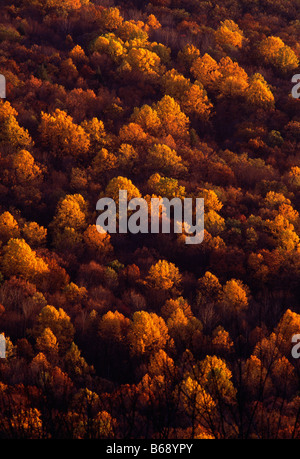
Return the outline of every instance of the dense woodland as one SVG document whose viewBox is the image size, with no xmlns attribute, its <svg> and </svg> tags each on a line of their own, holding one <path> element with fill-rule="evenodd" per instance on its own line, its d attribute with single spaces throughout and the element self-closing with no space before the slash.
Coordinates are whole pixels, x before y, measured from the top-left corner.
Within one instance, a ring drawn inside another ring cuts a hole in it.
<svg viewBox="0 0 300 459">
<path fill-rule="evenodd" d="M 300 332 L 300 100 L 291 97 L 291 77 L 300 72 L 300 0 L 129 0 L 2 0 L 0 20 L 0 71 L 7 80 L 7 98 L 0 100 L 0 332 L 6 336 L 7 357 L 0 360 L 0 439 L 70 439 L 215 439 L 300 438 L 300 362 L 291 356 L 292 336 Z M 126 189 L 129 197 L 205 198 L 205 237 L 201 245 L 185 245 L 185 234 L 100 234 L 96 227 L 98 198 L 105 196 L 117 199 L 119 189 Z"/>
</svg>

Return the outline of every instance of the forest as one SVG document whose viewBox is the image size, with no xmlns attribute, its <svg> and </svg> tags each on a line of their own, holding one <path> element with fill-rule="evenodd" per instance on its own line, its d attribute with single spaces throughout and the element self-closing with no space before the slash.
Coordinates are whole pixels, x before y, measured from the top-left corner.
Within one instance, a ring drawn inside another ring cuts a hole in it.
<svg viewBox="0 0 300 459">
<path fill-rule="evenodd" d="M 6 80 L 6 97 L 0 99 L 0 333 L 5 337 L 6 357 L 0 359 L 0 439 L 188 439 L 300 439 L 300 354 L 293 352 L 300 325 L 300 98 L 292 97 L 293 77 L 300 74 L 300 0 L 2 0 L 0 18 L 0 73 Z M 98 231 L 96 203 L 104 196 L 118 201 L 119 190 L 126 190 L 128 199 L 141 198 L 150 203 L 152 198 L 204 198 L 204 239 L 200 244 L 186 245 L 186 234 L 112 234 Z"/>
</svg>

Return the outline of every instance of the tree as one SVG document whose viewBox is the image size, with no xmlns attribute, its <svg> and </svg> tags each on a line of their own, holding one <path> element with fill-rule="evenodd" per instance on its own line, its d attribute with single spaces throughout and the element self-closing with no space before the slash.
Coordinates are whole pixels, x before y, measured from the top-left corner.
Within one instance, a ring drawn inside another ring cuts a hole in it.
<svg viewBox="0 0 300 459">
<path fill-rule="evenodd" d="M 188 132 L 189 118 L 181 111 L 180 106 L 172 97 L 166 95 L 156 104 L 154 104 L 154 110 L 156 110 L 158 116 L 161 122 L 162 128 L 166 135 L 171 135 L 176 138 L 186 137 Z"/>
<path fill-rule="evenodd" d="M 232 280 L 225 282 L 227 283 L 223 286 L 223 290 L 221 296 L 220 301 L 223 305 L 226 311 L 238 313 L 240 311 L 247 309 L 248 305 L 248 290 L 246 286 L 239 280 L 231 279 Z"/>
<path fill-rule="evenodd" d="M 187 301 L 182 297 L 178 297 L 177 299 L 168 299 L 163 306 L 161 310 L 162 317 L 166 320 L 171 317 L 171 316 L 177 309 L 181 309 L 186 317 L 189 318 L 193 316 L 191 308 Z"/>
<path fill-rule="evenodd" d="M 245 91 L 249 84 L 248 80 L 248 76 L 244 69 L 236 62 L 233 62 L 229 55 L 220 60 L 219 65 L 219 70 L 222 76 L 219 81 L 218 89 L 222 96 L 229 97 L 235 97 L 244 96 Z"/>
<path fill-rule="evenodd" d="M 89 225 L 83 234 L 83 239 L 87 247 L 90 256 L 95 259 L 102 260 L 106 259 L 106 257 L 112 253 L 113 249 L 110 241 L 111 237 L 108 233 L 100 233 L 97 229 L 96 225 Z"/>
<path fill-rule="evenodd" d="M 73 119 L 64 111 L 57 108 L 53 114 L 49 114 L 42 112 L 41 121 L 39 128 L 42 143 L 46 148 L 50 148 L 52 154 L 57 157 L 62 158 L 66 156 L 71 156 L 77 158 L 85 158 L 88 153 L 90 146 L 90 140 L 89 136 L 82 127 L 73 123 Z"/>
<path fill-rule="evenodd" d="M 197 82 L 191 85 L 189 89 L 186 92 L 183 100 L 181 104 L 182 109 L 189 117 L 193 116 L 202 121 L 207 121 L 210 117 L 213 106 L 209 100 L 206 92 L 204 89 L 202 83 Z"/>
<path fill-rule="evenodd" d="M 45 355 L 48 359 L 50 361 L 57 356 L 58 352 L 58 345 L 57 340 L 51 329 L 47 326 L 43 331 L 41 335 L 37 337 L 36 344 L 37 349 Z"/>
<path fill-rule="evenodd" d="M 224 360 L 214 356 L 206 356 L 206 358 L 197 365 L 194 369 L 195 374 L 197 378 L 217 403 L 221 404 L 225 402 L 230 404 L 234 403 L 237 392 L 232 383 L 232 373 Z"/>
<path fill-rule="evenodd" d="M 237 24 L 232 20 L 227 19 L 224 21 L 222 21 L 219 27 L 215 33 L 215 40 L 222 48 L 227 49 L 231 47 L 241 48 L 243 44 L 244 38 L 243 32 L 242 32 Z"/>
<path fill-rule="evenodd" d="M 290 355 L 292 344 L 292 335 L 299 334 L 300 320 L 300 315 L 288 308 L 282 316 L 278 323 L 277 327 L 275 327 L 274 331 L 277 338 L 277 345 L 283 354 L 288 357 Z"/>
<path fill-rule="evenodd" d="M 130 320 L 122 314 L 117 311 L 114 312 L 110 311 L 103 315 L 99 324 L 99 335 L 103 341 L 111 344 L 115 343 L 120 343 L 121 345 L 125 345 L 130 324 Z"/>
<path fill-rule="evenodd" d="M 205 53 L 202 57 L 198 57 L 193 63 L 191 67 L 191 72 L 194 77 L 209 91 L 215 92 L 217 89 L 219 81 L 222 75 L 218 64 L 209 54 Z"/>
<path fill-rule="evenodd" d="M 148 181 L 148 186 L 152 192 L 159 196 L 164 197 L 171 199 L 174 197 L 184 198 L 185 194 L 185 187 L 178 184 L 178 180 L 173 178 L 165 177 L 160 176 L 160 174 L 156 173 L 151 175 Z"/>
<path fill-rule="evenodd" d="M 58 204 L 55 216 L 52 223 L 52 226 L 55 232 L 61 230 L 65 228 L 72 228 L 77 231 L 82 230 L 86 225 L 86 219 L 87 205 L 84 198 L 79 194 L 75 194 L 73 195 L 66 195 L 66 197 L 60 200 Z"/>
<path fill-rule="evenodd" d="M 26 241 L 31 247 L 36 248 L 45 245 L 47 237 L 47 229 L 35 222 L 29 222 L 24 224 L 24 226 L 22 230 L 23 235 Z"/>
<path fill-rule="evenodd" d="M 283 73 L 289 72 L 295 69 L 299 66 L 299 61 L 294 51 L 290 47 L 286 45 L 281 38 L 274 36 L 269 36 L 261 42 L 258 47 L 258 51 L 261 57 L 264 59 L 265 63 L 270 65 L 274 67 Z"/>
<path fill-rule="evenodd" d="M 12 438 L 27 439 L 43 439 L 43 425 L 41 417 L 41 412 L 36 408 L 21 408 L 14 413 L 9 421 L 12 433 Z"/>
<path fill-rule="evenodd" d="M 176 175 L 187 171 L 186 167 L 183 165 L 181 157 L 177 155 L 176 151 L 172 149 L 166 145 L 162 144 L 154 144 L 149 150 L 146 162 L 147 168 L 148 168 L 154 172 L 161 172 L 167 175 Z"/>
<path fill-rule="evenodd" d="M 126 51 L 124 42 L 118 37 L 113 33 L 108 33 L 98 37 L 95 41 L 93 45 L 94 50 L 100 53 L 104 53 L 108 54 L 115 63 L 121 64 L 122 58 L 126 55 Z"/>
<path fill-rule="evenodd" d="M 65 15 L 74 10 L 77 10 L 81 8 L 81 6 L 88 4 L 90 0 L 65 0 L 67 1 L 59 0 L 48 0 L 44 1 L 40 0 L 23 0 L 25 4 L 28 4 L 35 7 L 39 8 L 47 13 L 54 12 L 59 13 L 57 14 Z"/>
<path fill-rule="evenodd" d="M 146 143 L 148 139 L 148 137 L 146 133 L 140 125 L 136 123 L 130 123 L 127 125 L 125 125 L 120 129 L 119 134 L 120 141 L 123 143 L 132 144 L 133 146 L 137 146 Z"/>
<path fill-rule="evenodd" d="M 51 305 L 47 305 L 42 309 L 40 313 L 35 327 L 33 331 L 35 336 L 36 336 L 37 342 L 41 343 L 47 335 L 50 342 L 55 343 L 53 336 L 56 338 L 58 345 L 59 352 L 63 355 L 69 350 L 74 337 L 75 330 L 70 318 L 62 308 L 57 309 Z M 47 333 L 44 329 L 48 329 Z"/>
<path fill-rule="evenodd" d="M 204 275 L 204 276 L 198 279 L 198 285 L 199 293 L 201 296 L 202 302 L 210 302 L 210 301 L 214 302 L 218 301 L 219 298 L 221 293 L 222 287 L 217 277 L 210 272 L 207 271 Z"/>
<path fill-rule="evenodd" d="M 201 53 L 197 47 L 191 44 L 186 44 L 178 53 L 177 60 L 181 67 L 186 70 L 190 70 L 191 67 L 195 60 L 200 57 Z"/>
<path fill-rule="evenodd" d="M 98 150 L 106 145 L 106 133 L 103 121 L 102 121 L 95 117 L 94 117 L 90 120 L 84 120 L 81 124 L 81 126 L 89 137 L 90 145 L 91 150 L 94 152 Z"/>
<path fill-rule="evenodd" d="M 148 105 L 144 105 L 140 108 L 135 107 L 134 111 L 130 119 L 134 123 L 140 125 L 143 130 L 151 135 L 158 135 L 161 127 L 161 122 L 156 110 Z"/>
<path fill-rule="evenodd" d="M 159 289 L 168 290 L 179 285 L 181 281 L 181 276 L 178 268 L 172 263 L 170 263 L 165 260 L 159 260 L 156 264 L 151 266 L 147 277 L 147 281 L 150 286 L 155 289 Z"/>
<path fill-rule="evenodd" d="M 43 259 L 37 256 L 35 251 L 32 250 L 30 246 L 26 243 L 24 239 L 11 238 L 4 248 L 4 253 L 2 259 L 2 269 L 4 274 L 8 277 L 15 275 L 28 280 L 36 280 L 38 276 L 47 273 L 49 269 L 47 265 L 43 260 Z"/>
<path fill-rule="evenodd" d="M 179 352 L 185 351 L 186 349 L 190 349 L 194 351 L 194 348 L 198 350 L 201 346 L 202 331 L 203 327 L 199 319 L 193 317 L 187 317 L 182 308 L 177 308 L 170 316 L 167 321 L 167 325 L 170 337 L 173 339 L 177 350 Z"/>
<path fill-rule="evenodd" d="M 3 102 L 3 99 L 0 99 L 0 142 L 7 142 L 15 148 L 29 148 L 33 145 L 33 141 L 27 130 L 20 126 L 17 120 L 18 112 L 11 105 L 9 101 Z"/>
<path fill-rule="evenodd" d="M 138 154 L 134 147 L 130 144 L 122 143 L 119 148 L 117 156 L 117 159 L 118 167 L 124 170 L 127 170 L 132 171 L 135 167 L 138 160 Z"/>
<path fill-rule="evenodd" d="M 155 76 L 159 75 L 160 69 L 160 65 L 161 61 L 159 56 L 156 53 L 143 48 L 132 48 L 128 53 L 123 64 L 123 65 L 126 70 L 130 70 L 137 71 L 144 75 Z"/>
<path fill-rule="evenodd" d="M 120 13 L 119 9 L 115 7 L 110 7 L 112 8 L 106 8 L 102 10 L 101 15 L 101 26 L 105 29 L 111 31 L 118 29 L 122 24 L 123 22 L 123 18 Z"/>
<path fill-rule="evenodd" d="M 74 381 L 81 384 L 85 381 L 88 376 L 94 372 L 93 366 L 89 366 L 84 358 L 81 354 L 81 352 L 78 347 L 73 341 L 70 343 L 71 337 L 74 333 L 74 328 L 71 323 L 67 323 L 68 329 L 63 337 L 61 337 L 59 348 L 62 355 L 64 355 L 64 367 L 68 374 L 72 379 Z"/>
<path fill-rule="evenodd" d="M 299 237 L 295 231 L 294 225 L 286 218 L 280 214 L 275 217 L 275 220 L 266 220 L 266 226 L 269 230 L 273 238 L 276 245 L 288 251 L 292 251 L 299 247 L 300 240 Z"/>
<path fill-rule="evenodd" d="M 39 185 L 41 181 L 42 177 L 42 173 L 41 169 L 35 162 L 34 158 L 28 151 L 24 150 L 20 150 L 20 151 L 12 155 L 11 159 L 12 161 L 12 167 L 14 171 L 16 183 L 18 185 L 24 186 Z"/>
<path fill-rule="evenodd" d="M 245 95 L 246 101 L 251 107 L 258 108 L 262 108 L 268 110 L 274 107 L 275 100 L 273 95 L 267 83 L 264 79 L 260 74 L 254 74 L 250 79 L 249 85 L 246 90 Z"/>
<path fill-rule="evenodd" d="M 155 313 L 149 313 L 145 311 L 136 311 L 133 315 L 132 322 L 128 333 L 128 337 L 131 353 L 138 356 L 148 356 L 157 352 L 161 349 L 163 350 L 166 346 L 169 340 L 168 330 L 165 321 Z"/>
<path fill-rule="evenodd" d="M 214 236 L 215 236 L 221 233 L 225 230 L 225 222 L 224 218 L 219 215 L 218 213 L 213 210 L 209 210 L 204 216 L 205 220 L 205 227 L 208 232 Z"/>
<path fill-rule="evenodd" d="M 5 244 L 12 238 L 18 238 L 20 235 L 20 231 L 18 223 L 11 213 L 6 211 L 7 212 L 3 212 L 0 216 L 0 238 L 3 244 Z"/>
<path fill-rule="evenodd" d="M 119 202 L 119 190 L 126 190 L 127 192 L 127 200 L 129 201 L 134 198 L 138 198 L 141 197 L 140 191 L 139 191 L 137 187 L 135 187 L 131 180 L 126 178 L 126 177 L 119 176 L 114 178 L 108 183 L 108 184 L 105 191 L 105 196 L 108 197 L 112 198 L 115 202 L 117 205 Z"/>
<path fill-rule="evenodd" d="M 206 391 L 199 383 L 198 381 L 194 379 L 190 376 L 187 376 L 183 381 L 180 388 L 181 392 L 181 402 L 185 411 L 191 420 L 192 426 L 192 437 L 194 436 L 193 431 L 194 433 L 195 426 L 199 424 L 203 425 L 207 427 L 208 423 L 207 422 L 214 411 L 216 406 L 214 401 L 210 395 Z"/>
</svg>

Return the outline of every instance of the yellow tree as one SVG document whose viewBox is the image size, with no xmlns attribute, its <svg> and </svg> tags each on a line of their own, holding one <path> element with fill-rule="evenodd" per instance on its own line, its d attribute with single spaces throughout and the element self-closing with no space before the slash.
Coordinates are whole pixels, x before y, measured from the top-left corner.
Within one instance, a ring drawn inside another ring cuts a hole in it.
<svg viewBox="0 0 300 459">
<path fill-rule="evenodd" d="M 24 226 L 22 230 L 23 235 L 28 244 L 32 247 L 37 247 L 45 245 L 47 236 L 47 229 L 35 222 L 29 222 L 24 224 Z"/>
<path fill-rule="evenodd" d="M 170 96 L 166 95 L 156 104 L 153 105 L 161 122 L 162 128 L 166 135 L 170 135 L 176 138 L 177 137 L 182 138 L 186 137 L 188 133 L 189 119 L 181 110 L 180 105 Z"/>
<path fill-rule="evenodd" d="M 73 341 L 69 346 L 70 339 L 66 333 L 64 337 L 59 343 L 59 348 L 61 352 L 64 356 L 64 364 L 68 373 L 73 380 L 79 379 L 80 380 L 85 380 L 90 374 L 94 372 L 93 366 L 89 366 L 84 358 L 81 354 L 81 352 L 76 344 Z"/>
<path fill-rule="evenodd" d="M 215 236 L 221 233 L 225 230 L 225 222 L 224 218 L 219 215 L 216 211 L 212 210 L 208 210 L 205 215 L 204 217 L 205 221 L 205 227 L 208 232 L 212 235 Z"/>
<path fill-rule="evenodd" d="M 187 44 L 178 53 L 177 60 L 182 69 L 189 70 L 196 59 L 200 57 L 201 53 L 197 47 L 191 44 Z"/>
<path fill-rule="evenodd" d="M 184 77 L 184 76 L 174 69 L 167 72 L 162 78 L 162 85 L 165 93 L 177 100 L 181 101 L 184 97 L 184 95 L 191 85 L 190 80 Z"/>
<path fill-rule="evenodd" d="M 168 329 L 164 320 L 155 313 L 149 313 L 145 311 L 136 311 L 133 315 L 132 322 L 128 334 L 128 339 L 132 355 L 144 356 L 142 355 L 148 356 L 165 348 L 169 340 Z"/>
<path fill-rule="evenodd" d="M 112 198 L 118 205 L 119 201 L 119 191 L 122 190 L 126 190 L 127 192 L 127 198 L 129 201 L 134 198 L 138 198 L 141 197 L 141 194 L 137 187 L 133 184 L 131 180 L 126 178 L 127 177 L 117 176 L 119 177 L 114 177 L 108 184 L 105 191 L 105 196 L 108 197 Z"/>
<path fill-rule="evenodd" d="M 206 92 L 200 82 L 196 82 L 195 84 L 192 84 L 186 92 L 182 102 L 181 103 L 182 110 L 189 116 L 194 116 L 198 118 L 203 121 L 207 121 L 209 119 L 213 105 L 209 100 Z"/>
<path fill-rule="evenodd" d="M 85 120 L 81 123 L 81 127 L 82 127 L 89 137 L 90 142 L 90 146 L 93 151 L 97 150 L 105 146 L 106 144 L 106 133 L 105 129 L 104 124 L 102 121 L 95 117 L 94 117 L 90 120 Z"/>
<path fill-rule="evenodd" d="M 3 99 L 0 99 L 0 141 L 9 142 L 13 147 L 18 148 L 28 148 L 32 146 L 33 142 L 27 130 L 26 130 L 20 126 L 17 120 L 18 113 L 11 105 L 8 101 L 3 102 Z"/>
<path fill-rule="evenodd" d="M 219 81 L 218 88 L 222 96 L 232 97 L 243 96 L 245 91 L 249 85 L 248 76 L 244 69 L 236 62 L 233 62 L 229 56 L 225 56 L 227 57 L 221 59 L 219 63 L 219 70 L 222 76 Z"/>
<path fill-rule="evenodd" d="M 130 171 L 134 168 L 138 159 L 138 154 L 134 147 L 130 144 L 122 143 L 119 148 L 117 156 L 117 159 L 118 167 L 125 170 Z"/>
<path fill-rule="evenodd" d="M 110 56 L 113 61 L 119 64 L 122 62 L 122 58 L 126 55 L 126 50 L 124 42 L 118 37 L 113 33 L 108 33 L 98 37 L 94 42 L 93 47 L 94 51 L 101 53 L 104 53 Z"/>
<path fill-rule="evenodd" d="M 75 158 L 86 157 L 90 147 L 90 136 L 82 127 L 74 123 L 72 117 L 68 115 L 65 111 L 58 109 L 57 108 L 53 114 L 49 114 L 42 112 L 41 121 L 39 128 L 42 141 L 46 148 L 50 148 L 53 155 L 61 158 L 65 156 L 74 156 Z"/>
<path fill-rule="evenodd" d="M 67 251 L 72 251 L 77 249 L 82 239 L 82 232 L 86 229 L 87 223 L 86 224 L 87 206 L 85 201 L 81 194 L 76 194 L 72 195 L 68 195 L 59 201 L 54 218 L 50 225 L 52 232 L 54 245 L 58 250 Z"/>
<path fill-rule="evenodd" d="M 78 231 L 82 230 L 86 225 L 86 220 L 87 206 L 85 201 L 81 194 L 75 194 L 73 195 L 66 195 L 66 197 L 60 200 L 58 204 L 55 216 L 51 225 L 52 225 L 54 231 L 61 230 L 67 227 L 72 228 Z"/>
<path fill-rule="evenodd" d="M 169 290 L 173 287 L 179 286 L 181 279 L 181 275 L 178 268 L 172 263 L 168 262 L 165 260 L 159 260 L 156 264 L 151 266 L 147 277 L 147 281 L 148 285 L 155 289 Z"/>
<path fill-rule="evenodd" d="M 155 144 L 149 149 L 146 164 L 148 170 L 148 168 L 154 172 L 161 172 L 167 175 L 176 175 L 187 171 L 187 168 L 183 165 L 182 158 L 177 155 L 176 151 L 164 144 Z"/>
<path fill-rule="evenodd" d="M 41 311 L 38 317 L 36 325 L 34 329 L 34 334 L 36 337 L 37 341 L 41 342 L 42 338 L 40 337 L 45 336 L 45 329 L 51 330 L 51 335 L 49 331 L 46 333 L 50 336 L 53 334 L 57 340 L 59 352 L 63 354 L 68 350 L 69 350 L 74 337 L 74 328 L 70 318 L 62 308 L 57 309 L 50 305 L 46 305 Z M 53 337 L 52 337 L 51 341 L 55 341 Z"/>
<path fill-rule="evenodd" d="M 53 334 L 52 330 L 48 327 L 46 327 L 41 334 L 37 337 L 36 344 L 37 349 L 45 355 L 48 359 L 50 361 L 58 355 L 58 344 L 56 336 Z"/>
<path fill-rule="evenodd" d="M 166 73 L 162 79 L 162 83 L 165 93 L 178 101 L 183 111 L 189 116 L 193 114 L 204 120 L 208 119 L 212 105 L 209 101 L 206 92 L 203 87 L 202 83 L 198 82 L 192 84 L 190 80 L 185 77 L 174 69 L 172 69 Z"/>
<path fill-rule="evenodd" d="M 167 325 L 170 337 L 173 339 L 177 350 L 180 352 L 186 349 L 190 349 L 194 350 L 195 346 L 199 348 L 199 343 L 200 345 L 203 326 L 199 319 L 195 317 L 187 317 L 183 310 L 181 308 L 177 308 L 171 315 L 167 321 Z"/>
<path fill-rule="evenodd" d="M 251 106 L 255 108 L 262 108 L 266 110 L 271 109 L 269 108 L 274 108 L 275 101 L 274 96 L 267 83 L 264 79 L 261 74 L 255 73 L 250 79 L 249 85 L 246 89 L 245 94 L 246 102 Z"/>
<path fill-rule="evenodd" d="M 238 313 L 240 311 L 247 309 L 248 305 L 248 288 L 240 280 L 232 279 L 229 281 L 227 281 L 223 288 L 220 298 L 220 301 L 224 307 L 225 311 Z"/>
<path fill-rule="evenodd" d="M 141 126 L 137 123 L 132 123 L 132 122 L 127 125 L 125 125 L 120 129 L 119 134 L 120 141 L 123 143 L 131 144 L 135 146 L 138 145 L 142 144 L 146 142 L 148 138 L 148 136 Z"/>
<path fill-rule="evenodd" d="M 117 311 L 111 312 L 113 311 L 109 311 L 103 315 L 99 324 L 99 330 L 98 332 L 100 337 L 104 340 L 109 343 L 119 343 L 124 345 L 127 338 L 127 334 L 130 326 L 130 320 L 122 314 Z"/>
<path fill-rule="evenodd" d="M 2 242 L 2 243 L 6 244 L 10 238 L 17 238 L 20 236 L 20 232 L 19 228 L 18 223 L 11 213 L 7 211 L 3 212 L 0 216 L 0 238 Z"/>
<path fill-rule="evenodd" d="M 193 63 L 191 67 L 191 72 L 194 77 L 209 91 L 216 91 L 218 86 L 218 82 L 222 75 L 219 69 L 219 65 L 209 54 L 205 53 L 202 57 L 199 56 Z"/>
<path fill-rule="evenodd" d="M 101 26 L 105 29 L 111 31 L 118 29 L 122 24 L 123 22 L 123 17 L 122 17 L 119 9 L 115 7 L 110 7 L 112 8 L 107 8 L 103 9 L 101 16 Z"/>
<path fill-rule="evenodd" d="M 102 179 L 106 177 L 106 173 L 116 168 L 117 164 L 117 159 L 116 155 L 110 152 L 105 148 L 101 148 L 101 149 L 97 154 L 93 160 L 92 165 L 93 173 L 95 173 L 98 179 Z"/>
<path fill-rule="evenodd" d="M 185 195 L 185 187 L 178 184 L 178 180 L 174 178 L 166 177 L 162 177 L 160 174 L 156 173 L 151 175 L 147 183 L 150 190 L 158 196 L 165 197 L 169 199 L 176 197 L 183 198 Z"/>
<path fill-rule="evenodd" d="M 243 32 L 242 32 L 237 24 L 232 20 L 228 19 L 220 23 L 220 27 L 216 30 L 215 35 L 215 39 L 218 44 L 225 49 L 232 47 L 237 48 L 241 48 L 243 44 L 244 38 Z"/>
<path fill-rule="evenodd" d="M 202 192 L 205 203 L 205 208 L 208 210 L 212 210 L 216 212 L 218 212 L 222 209 L 223 205 L 219 198 L 214 190 L 208 189 L 203 189 Z"/>
<path fill-rule="evenodd" d="M 130 119 L 133 123 L 140 125 L 144 131 L 149 133 L 151 135 L 157 136 L 161 128 L 161 122 L 156 110 L 148 105 L 144 105 L 140 108 L 135 108 L 133 113 Z"/>
<path fill-rule="evenodd" d="M 196 425 L 203 424 L 207 426 L 208 421 L 214 412 L 216 407 L 216 404 L 211 396 L 205 389 L 197 380 L 192 377 L 188 375 L 183 381 L 180 387 L 180 401 L 182 405 L 184 410 L 191 420 L 192 422 L 192 430 L 195 430 Z"/>
<path fill-rule="evenodd" d="M 232 373 L 224 360 L 213 355 L 214 356 L 208 356 L 202 361 L 197 364 L 196 365 L 193 371 L 197 379 L 216 402 L 221 403 L 223 402 L 228 403 L 234 403 L 237 392 L 232 383 Z"/>
<path fill-rule="evenodd" d="M 22 277 L 28 280 L 35 280 L 40 275 L 47 273 L 49 270 L 47 265 L 42 258 L 38 257 L 28 244 L 26 243 L 24 239 L 12 238 L 8 242 L 4 249 L 2 260 L 2 272 L 8 277 L 13 275 Z"/>
<path fill-rule="evenodd" d="M 186 317 L 189 318 L 193 316 L 191 308 L 187 301 L 182 297 L 178 297 L 177 299 L 168 299 L 163 306 L 161 310 L 161 314 L 164 319 L 166 320 L 171 317 L 171 316 L 177 309 L 181 309 Z"/>
<path fill-rule="evenodd" d="M 212 336 L 212 343 L 213 349 L 217 354 L 228 355 L 234 351 L 234 344 L 230 337 L 229 333 L 221 326 L 219 326 L 213 331 Z"/>
<path fill-rule="evenodd" d="M 267 64 L 271 65 L 279 70 L 284 73 L 289 72 L 295 69 L 299 66 L 299 61 L 294 51 L 288 46 L 283 42 L 281 38 L 274 36 L 269 36 L 260 43 L 258 50 L 260 55 Z"/>
<path fill-rule="evenodd" d="M 264 366 L 261 360 L 255 355 L 251 355 L 243 365 L 242 368 L 242 381 L 244 386 L 247 391 L 248 397 L 255 399 L 259 397 L 268 397 L 272 392 L 272 383 L 271 379 L 270 374 Z"/>
<path fill-rule="evenodd" d="M 266 220 L 265 224 L 274 239 L 276 245 L 288 251 L 293 251 L 299 247 L 300 240 L 298 235 L 295 231 L 294 225 L 284 216 L 280 214 L 275 217 L 275 220 Z"/>
<path fill-rule="evenodd" d="M 292 343 L 292 336 L 298 334 L 300 329 L 300 315 L 288 308 L 281 318 L 277 326 L 274 330 L 277 340 L 277 345 L 278 347 L 284 355 L 289 356 L 291 351 Z"/>
<path fill-rule="evenodd" d="M 144 48 L 132 48 L 126 57 L 125 62 L 125 69 L 131 70 L 138 71 L 145 75 L 156 76 L 160 73 L 160 65 L 161 61 L 159 56 L 154 52 L 151 51 Z"/>
<path fill-rule="evenodd" d="M 12 433 L 12 438 L 31 439 L 43 439 L 43 425 L 41 417 L 41 412 L 36 408 L 21 408 L 14 413 L 13 413 L 9 421 L 9 423 Z"/>
<path fill-rule="evenodd" d="M 12 158 L 12 167 L 14 170 L 16 182 L 19 185 L 27 186 L 34 185 L 38 185 L 42 177 L 42 172 L 39 166 L 35 162 L 34 158 L 27 150 L 22 150 L 12 155 L 11 160 Z"/>
</svg>

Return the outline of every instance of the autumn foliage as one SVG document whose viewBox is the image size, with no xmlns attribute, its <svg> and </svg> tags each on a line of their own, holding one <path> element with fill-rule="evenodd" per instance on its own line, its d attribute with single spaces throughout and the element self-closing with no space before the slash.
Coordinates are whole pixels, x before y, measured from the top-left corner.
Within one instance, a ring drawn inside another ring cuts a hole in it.
<svg viewBox="0 0 300 459">
<path fill-rule="evenodd" d="M 0 332 L 6 339 L 6 359 L 0 358 L 0 439 L 22 439 L 285 439 L 300 438 L 299 363 L 291 354 L 293 336 L 300 333 L 300 101 L 291 97 L 291 76 L 300 73 L 299 2 L 294 0 L 254 1 L 218 0 L 205 1 L 179 0 L 128 1 L 60 0 L 3 0 L 1 5 L 0 26 L 0 71 L 7 79 L 7 99 L 0 99 Z M 205 232 L 202 244 L 187 246 L 184 234 L 111 234 L 98 232 L 96 202 L 103 196 L 119 201 L 119 190 L 126 190 L 128 199 L 139 198 L 205 198 Z"/>
</svg>

